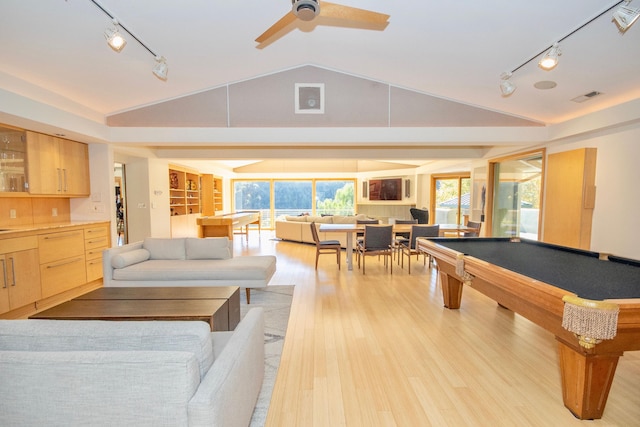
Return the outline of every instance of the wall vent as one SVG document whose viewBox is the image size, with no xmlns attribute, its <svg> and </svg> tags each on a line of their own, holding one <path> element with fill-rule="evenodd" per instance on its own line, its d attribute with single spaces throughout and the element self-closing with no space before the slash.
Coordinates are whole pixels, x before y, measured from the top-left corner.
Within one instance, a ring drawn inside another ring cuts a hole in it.
<svg viewBox="0 0 640 427">
<path fill-rule="evenodd" d="M 577 97 L 571 100 L 577 103 L 581 103 L 589 100 L 603 93 L 596 91 L 592 91 L 588 93 Z"/>
</svg>

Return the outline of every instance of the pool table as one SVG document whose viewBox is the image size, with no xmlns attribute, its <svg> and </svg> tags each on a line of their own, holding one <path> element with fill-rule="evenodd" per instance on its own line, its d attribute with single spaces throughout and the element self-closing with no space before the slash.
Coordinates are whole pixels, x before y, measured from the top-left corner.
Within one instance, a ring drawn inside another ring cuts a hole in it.
<svg viewBox="0 0 640 427">
<path fill-rule="evenodd" d="M 460 309 L 464 284 L 488 296 L 501 305 L 521 315 L 554 334 L 558 343 L 564 405 L 579 419 L 598 419 L 602 417 L 619 358 L 626 351 L 640 350 L 640 262 L 632 260 L 523 239 L 491 238 L 420 238 L 417 243 L 418 250 L 434 258 L 442 288 L 445 308 Z M 594 341 L 591 348 L 586 348 L 577 335 L 564 328 L 565 300 L 573 298 L 615 307 L 618 321 L 612 325 L 613 338 Z"/>
</svg>

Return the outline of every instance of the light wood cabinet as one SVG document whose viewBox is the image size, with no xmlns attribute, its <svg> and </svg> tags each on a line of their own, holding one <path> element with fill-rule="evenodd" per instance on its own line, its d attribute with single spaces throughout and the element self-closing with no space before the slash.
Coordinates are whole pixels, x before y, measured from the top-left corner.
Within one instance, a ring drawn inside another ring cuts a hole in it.
<svg viewBox="0 0 640 427">
<path fill-rule="evenodd" d="M 595 184 L 597 148 L 583 148 L 574 150 L 552 154 L 548 156 L 546 167 L 546 187 L 545 191 L 543 241 L 549 243 L 572 247 L 586 250 L 590 250 L 593 211 L 595 206 Z"/>
<path fill-rule="evenodd" d="M 223 183 L 223 178 L 215 176 L 211 174 L 203 174 L 201 179 L 202 185 L 201 191 L 202 207 L 202 214 L 205 216 L 211 216 L 216 215 L 217 212 L 222 212 L 223 208 L 223 193 L 222 189 Z"/>
<path fill-rule="evenodd" d="M 27 131 L 27 149 L 28 169 L 27 180 L 30 194 L 41 195 L 89 196 L 90 191 L 89 165 L 88 154 L 88 146 L 83 143 L 68 140 L 48 135 Z"/>
<path fill-rule="evenodd" d="M 42 298 L 37 244 L 39 240 L 34 236 L 20 238 L 8 239 L 3 240 L 0 252 L 0 314 L 32 303 Z"/>
<path fill-rule="evenodd" d="M 40 264 L 40 273 L 42 286 L 42 297 L 46 298 L 81 285 L 87 282 L 85 251 L 85 241 L 83 228 L 74 230 L 43 234 L 38 236 L 38 248 Z"/>
<path fill-rule="evenodd" d="M 103 226 L 98 226 L 85 228 L 84 232 L 84 236 L 86 268 L 86 278 L 87 282 L 97 280 L 103 277 L 102 262 L 102 252 L 110 247 L 109 228 L 105 225 Z"/>
</svg>

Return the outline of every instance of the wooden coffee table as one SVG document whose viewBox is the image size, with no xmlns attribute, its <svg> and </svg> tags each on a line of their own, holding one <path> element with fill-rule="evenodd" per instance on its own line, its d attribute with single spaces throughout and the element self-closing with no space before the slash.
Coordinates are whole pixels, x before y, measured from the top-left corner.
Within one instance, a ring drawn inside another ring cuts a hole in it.
<svg viewBox="0 0 640 427">
<path fill-rule="evenodd" d="M 240 320 L 240 296 L 239 287 L 234 286 L 214 287 L 106 287 L 100 288 L 75 298 L 75 300 L 188 300 L 211 299 L 222 299 L 228 301 L 228 320 L 229 330 L 234 330 Z"/>
<path fill-rule="evenodd" d="M 239 287 L 207 287 L 189 288 L 185 287 L 129 288 L 101 288 L 31 316 L 30 319 L 85 320 L 198 320 L 208 322 L 212 331 L 233 330 L 239 321 Z"/>
</svg>

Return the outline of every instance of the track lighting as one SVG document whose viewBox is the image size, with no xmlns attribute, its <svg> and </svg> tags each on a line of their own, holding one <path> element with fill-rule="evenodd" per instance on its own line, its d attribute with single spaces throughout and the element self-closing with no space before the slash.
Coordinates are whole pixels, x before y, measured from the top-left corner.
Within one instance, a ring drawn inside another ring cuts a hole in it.
<svg viewBox="0 0 640 427">
<path fill-rule="evenodd" d="M 115 19 L 113 19 L 114 28 L 109 28 L 105 31 L 104 35 L 106 39 L 108 44 L 114 51 L 119 52 L 124 48 L 126 44 L 126 40 L 120 33 L 118 29 L 118 21 Z"/>
<path fill-rule="evenodd" d="M 119 29 L 121 29 L 134 39 L 154 57 L 156 62 L 152 70 L 153 74 L 161 80 L 166 81 L 167 80 L 168 68 L 165 57 L 158 55 L 153 51 L 144 43 L 122 24 L 96 0 L 90 0 L 93 4 L 111 19 L 114 26 L 114 28 L 107 29 L 104 34 L 110 47 L 116 52 L 120 52 L 126 45 L 126 40 L 120 33 Z"/>
<path fill-rule="evenodd" d="M 162 56 L 156 56 L 155 61 L 156 59 L 156 63 L 152 71 L 155 76 L 161 80 L 166 81 L 167 79 L 168 70 L 168 66 L 166 63 L 166 58 Z"/>
<path fill-rule="evenodd" d="M 543 69 L 548 71 L 554 68 L 558 63 L 558 58 L 561 54 L 560 48 L 557 42 L 553 45 L 538 63 L 539 67 Z"/>
<path fill-rule="evenodd" d="M 630 1 L 626 1 L 626 5 L 622 6 L 614 12 L 612 19 L 618 27 L 619 31 L 623 33 L 634 24 L 640 15 L 640 9 L 633 9 L 629 7 Z"/>
<path fill-rule="evenodd" d="M 512 72 L 503 72 L 500 76 L 501 80 L 500 87 L 501 93 L 503 97 L 509 97 L 517 88 L 517 86 L 511 82 L 509 80 L 512 75 Z"/>
</svg>

